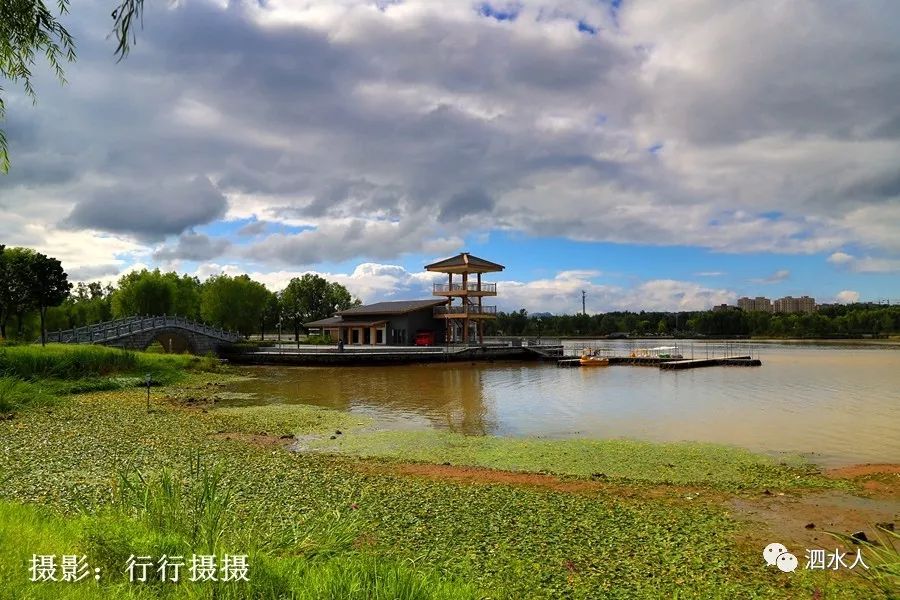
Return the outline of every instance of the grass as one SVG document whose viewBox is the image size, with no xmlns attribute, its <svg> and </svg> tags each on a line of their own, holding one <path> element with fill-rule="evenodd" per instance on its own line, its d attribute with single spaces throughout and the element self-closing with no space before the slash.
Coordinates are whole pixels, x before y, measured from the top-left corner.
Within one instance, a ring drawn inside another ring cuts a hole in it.
<svg viewBox="0 0 900 600">
<path fill-rule="evenodd" d="M 210 367 L 209 359 L 188 355 L 163 355 L 128 351 L 96 345 L 78 345 L 50 344 L 45 347 L 33 345 L 0 348 L 0 375 L 17 377 L 28 380 L 47 379 L 61 379 L 76 380 L 91 376 L 105 376 L 120 373 L 135 373 L 168 374 L 174 371 Z"/>
<path fill-rule="evenodd" d="M 333 439 L 324 437 L 306 442 L 308 449 L 367 457 L 379 457 L 431 463 L 473 466 L 515 471 L 538 472 L 657 484 L 705 485 L 728 489 L 744 489 L 811 487 L 837 487 L 844 483 L 819 476 L 814 469 L 798 458 L 785 458 L 779 461 L 735 447 L 694 442 L 658 443 L 628 440 L 505 438 L 490 436 L 470 436 L 444 431 L 388 431 L 368 432 L 352 431 Z"/>
<path fill-rule="evenodd" d="M 853 572 L 866 580 L 875 588 L 881 591 L 885 597 L 891 600 L 900 599 L 900 534 L 883 526 L 876 527 L 875 540 L 863 541 L 854 540 L 848 535 L 828 532 L 848 548 L 853 548 L 856 543 L 863 548 L 868 569 L 858 569 Z"/>
<path fill-rule="evenodd" d="M 343 412 L 307 405 L 293 404 L 295 405 L 261 405 L 242 407 L 224 407 L 215 409 L 215 416 L 219 418 L 228 429 L 250 433 L 262 433 L 275 436 L 291 435 L 296 436 L 308 434 L 346 430 L 371 423 L 368 418 Z"/>
<path fill-rule="evenodd" d="M 0 377 L 0 413 L 10 413 L 19 408 L 52 404 L 56 399 L 47 391 L 46 386 L 25 381 L 15 377 Z"/>
<path fill-rule="evenodd" d="M 186 474 L 164 470 L 152 475 L 133 473 L 123 476 L 118 492 L 120 503 L 97 514 L 66 518 L 41 508 L 0 500 L 0 592 L 7 598 L 60 598 L 78 600 L 89 598 L 193 599 L 198 598 L 236 599 L 249 598 L 428 600 L 463 600 L 477 597 L 471 587 L 401 561 L 383 558 L 352 548 L 357 524 L 351 521 L 336 527 L 322 520 L 309 520 L 262 548 L 252 544 L 241 529 L 225 529 L 225 518 L 230 505 L 231 490 L 223 484 L 218 470 L 193 461 Z M 148 569 L 148 583 L 130 583 L 123 569 L 131 556 L 191 556 L 196 551 L 221 556 L 247 553 L 248 582 L 190 583 L 188 568 L 183 569 L 181 584 L 161 581 L 157 570 Z M 89 574 L 100 568 L 100 583 L 89 577 L 79 583 L 30 582 L 30 560 L 33 555 L 55 555 L 58 566 L 64 554 L 89 557 Z M 324 547 L 331 552 L 315 552 Z"/>
<path fill-rule="evenodd" d="M 584 495 L 496 484 L 464 485 L 361 469 L 359 458 L 303 453 L 219 439 L 217 432 L 270 430 L 325 435 L 356 421 L 357 416 L 299 407 L 200 410 L 161 400 L 164 394 L 201 393 L 216 376 L 204 373 L 175 387 L 154 391 L 153 412 L 146 413 L 142 390 L 125 389 L 87 394 L 46 410 L 24 411 L 11 421 L 0 422 L 0 502 L 41 504 L 54 512 L 41 511 L 35 527 L 47 532 L 73 530 L 70 547 L 64 538 L 47 547 L 59 553 L 72 546 L 113 564 L 135 548 L 193 550 L 205 544 L 249 554 L 261 577 L 242 597 L 277 598 L 294 589 L 296 597 L 355 597 L 612 598 L 808 598 L 818 589 L 827 597 L 868 597 L 864 581 L 818 572 L 783 574 L 764 569 L 757 550 L 738 543 L 742 529 L 723 506 L 703 495 L 690 502 L 678 497 L 620 496 L 613 489 Z M 0 587 L 21 576 L 23 554 L 32 554 L 31 533 L 22 532 L 0 541 L 0 564 L 15 564 L 0 580 Z M 136 588 L 103 581 L 95 597 L 156 597 L 157 587 Z M 37 587 L 46 599 L 66 589 L 16 584 L 10 593 L 15 598 Z M 213 470 L 184 468 L 198 457 Z M 207 593 L 186 586 L 171 594 Z M 220 498 L 205 508 L 204 498 Z M 221 598 L 238 592 L 223 588 Z M 23 519 L 7 519 L 16 528 Z M 358 435 L 351 430 L 338 438 Z"/>
<path fill-rule="evenodd" d="M 34 405 L 45 405 L 54 403 L 54 396 L 119 389 L 144 385 L 146 374 L 150 375 L 154 385 L 171 384 L 181 380 L 187 371 L 214 370 L 218 364 L 214 359 L 189 355 L 169 355 L 147 354 L 91 345 L 50 344 L 45 347 L 33 345 L 0 346 L 0 412 L 10 412 Z"/>
</svg>

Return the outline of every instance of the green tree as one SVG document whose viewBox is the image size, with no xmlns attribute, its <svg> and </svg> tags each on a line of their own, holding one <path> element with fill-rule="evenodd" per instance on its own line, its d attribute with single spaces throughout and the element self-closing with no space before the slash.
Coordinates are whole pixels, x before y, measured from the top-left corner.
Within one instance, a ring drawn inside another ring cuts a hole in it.
<svg viewBox="0 0 900 600">
<path fill-rule="evenodd" d="M 261 314 L 259 331 L 261 340 L 263 339 L 267 327 L 279 323 L 281 316 L 281 305 L 279 296 L 272 292 L 267 292 L 268 296 L 265 303 L 265 307 Z"/>
<path fill-rule="evenodd" d="M 104 286 L 99 282 L 79 282 L 73 289 L 69 296 L 60 306 L 50 308 L 47 312 L 47 329 L 70 329 L 109 320 L 112 316 L 110 295 L 114 290 L 110 285 Z"/>
<path fill-rule="evenodd" d="M 230 276 L 223 274 L 209 278 L 203 285 L 201 293 L 200 311 L 203 321 L 246 334 L 252 332 L 259 326 L 268 301 L 269 292 L 264 285 L 251 279 L 248 275 Z"/>
<path fill-rule="evenodd" d="M 662 335 L 668 333 L 668 325 L 666 319 L 662 318 L 658 321 L 656 330 L 658 334 Z"/>
<path fill-rule="evenodd" d="M 348 290 L 342 285 L 335 282 L 330 282 L 318 275 L 308 273 L 299 278 L 293 278 L 282 292 L 280 297 L 282 318 L 288 321 L 294 330 L 295 340 L 299 339 L 299 335 L 304 323 L 328 317 L 355 304 L 359 304 L 359 299 L 354 300 Z"/>
<path fill-rule="evenodd" d="M 46 313 L 48 308 L 62 303 L 67 297 L 72 286 L 68 281 L 68 277 L 59 260 L 35 252 L 29 262 L 29 277 L 28 292 L 30 303 L 39 310 L 40 322 L 41 345 L 46 345 Z"/>
<path fill-rule="evenodd" d="M 201 317 L 201 284 L 198 278 L 185 274 L 180 277 L 175 272 L 170 272 L 163 275 L 164 279 L 169 282 L 172 287 L 172 303 L 170 309 L 171 314 L 184 316 L 194 320 L 199 320 Z"/>
<path fill-rule="evenodd" d="M 117 318 L 138 315 L 156 315 L 173 314 L 176 289 L 171 277 L 166 277 L 157 269 L 151 271 L 144 269 L 126 274 L 119 279 L 118 288 L 112 295 L 112 308 L 113 316 Z"/>
<path fill-rule="evenodd" d="M 17 247 L 4 249 L 2 265 L 4 273 L 0 277 L 0 312 L 2 316 L 0 320 L 0 337 L 7 337 L 8 321 L 14 315 L 17 321 L 16 332 L 17 337 L 21 337 L 23 333 L 24 319 L 26 313 L 34 308 L 33 299 L 30 294 L 29 281 L 31 264 L 36 254 L 33 250 Z"/>
<path fill-rule="evenodd" d="M 13 82 L 21 82 L 27 95 L 34 101 L 37 97 L 32 84 L 32 68 L 38 55 L 43 55 L 61 83 L 65 83 L 63 63 L 75 61 L 75 41 L 44 0 L 1 0 L 0 5 L 0 76 Z M 120 59 L 126 56 L 134 40 L 133 25 L 140 21 L 144 0 L 120 0 L 112 7 L 113 33 L 117 41 L 116 56 Z M 9 160 L 6 137 L 0 128 L 0 172 L 8 172 Z M 62 15 L 68 12 L 70 0 L 57 0 L 57 14 Z M 5 117 L 5 103 L 0 95 L 0 122 Z"/>
</svg>

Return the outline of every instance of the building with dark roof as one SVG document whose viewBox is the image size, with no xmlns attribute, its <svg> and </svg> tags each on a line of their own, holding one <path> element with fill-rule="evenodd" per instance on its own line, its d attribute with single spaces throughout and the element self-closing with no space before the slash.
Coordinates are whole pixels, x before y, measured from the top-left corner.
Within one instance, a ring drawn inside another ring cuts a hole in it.
<svg viewBox="0 0 900 600">
<path fill-rule="evenodd" d="M 482 282 L 482 274 L 502 271 L 505 266 L 465 253 L 461 254 L 424 266 L 427 271 L 447 274 L 447 283 L 434 283 L 432 293 L 440 299 L 392 301 L 354 307 L 340 312 L 334 316 L 303 324 L 306 328 L 327 335 L 334 341 L 342 340 L 345 344 L 360 345 L 410 345 L 416 343 L 416 337 L 421 334 L 433 344 L 448 342 L 468 343 L 476 339 L 483 344 L 483 322 L 496 317 L 496 306 L 483 305 L 483 297 L 496 296 L 496 284 Z"/>
<path fill-rule="evenodd" d="M 334 316 L 304 324 L 308 329 L 320 331 L 335 341 L 343 340 L 345 344 L 356 345 L 412 345 L 418 333 L 426 332 L 431 333 L 432 343 L 443 343 L 444 322 L 433 315 L 435 307 L 444 303 L 444 300 L 428 299 L 381 302 L 355 307 L 339 312 Z"/>
</svg>

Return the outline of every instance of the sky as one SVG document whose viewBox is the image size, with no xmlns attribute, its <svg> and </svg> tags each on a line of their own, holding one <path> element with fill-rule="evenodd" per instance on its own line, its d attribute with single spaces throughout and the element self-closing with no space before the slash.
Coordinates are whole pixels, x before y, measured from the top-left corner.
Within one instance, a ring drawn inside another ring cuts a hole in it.
<svg viewBox="0 0 900 600">
<path fill-rule="evenodd" d="M 276 291 L 301 273 L 314 272 L 344 284 L 364 302 L 429 297 L 432 277 L 422 266 L 464 250 L 502 264 L 496 303 L 502 308 L 566 314 L 580 310 L 583 289 L 589 311 L 702 309 L 745 296 L 813 295 L 819 302 L 900 299 L 900 3 L 895 1 L 779 0 L 764 2 L 589 0 L 467 2 L 427 0 L 150 0 L 132 54 L 116 63 L 110 32 L 112 0 L 78 0 L 62 20 L 76 39 L 78 60 L 66 67 L 67 85 L 60 85 L 45 64 L 35 67 L 36 105 L 16 83 L 0 82 L 8 109 L 4 127 L 12 156 L 11 172 L 0 176 L 0 244 L 30 247 L 61 259 L 72 280 L 114 281 L 130 270 L 155 267 L 198 275 L 247 273 Z"/>
</svg>

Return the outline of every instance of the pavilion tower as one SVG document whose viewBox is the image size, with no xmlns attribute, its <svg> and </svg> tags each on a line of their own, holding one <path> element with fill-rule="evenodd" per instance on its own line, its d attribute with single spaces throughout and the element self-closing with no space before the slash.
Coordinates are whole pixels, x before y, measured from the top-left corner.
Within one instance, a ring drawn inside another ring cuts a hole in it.
<svg viewBox="0 0 900 600">
<path fill-rule="evenodd" d="M 426 271 L 446 273 L 448 278 L 446 283 L 434 283 L 432 295 L 446 297 L 446 304 L 434 307 L 434 316 L 445 319 L 447 341 L 454 341 L 466 343 L 477 337 L 479 344 L 483 344 L 483 326 L 486 319 L 496 318 L 496 306 L 485 306 L 482 299 L 487 296 L 497 296 L 496 283 L 486 283 L 482 281 L 482 274 L 503 271 L 505 266 L 464 253 L 425 266 Z"/>
</svg>

